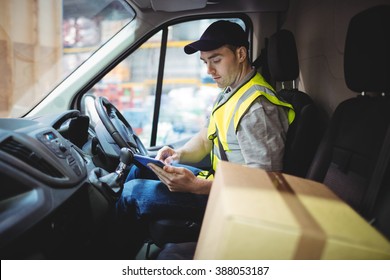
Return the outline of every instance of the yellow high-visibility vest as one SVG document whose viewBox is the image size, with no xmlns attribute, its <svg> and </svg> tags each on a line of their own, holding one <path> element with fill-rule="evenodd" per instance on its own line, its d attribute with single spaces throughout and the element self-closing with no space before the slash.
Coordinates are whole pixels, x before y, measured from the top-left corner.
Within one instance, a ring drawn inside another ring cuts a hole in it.
<svg viewBox="0 0 390 280">
<path fill-rule="evenodd" d="M 220 142 L 224 150 L 230 152 L 229 157 L 233 152 L 228 146 L 237 141 L 236 133 L 241 119 L 248 110 L 252 104 L 258 97 L 263 96 L 270 102 L 276 105 L 288 108 L 288 121 L 290 125 L 295 117 L 295 113 L 291 104 L 282 101 L 277 98 L 273 89 L 264 79 L 259 73 L 256 73 L 253 78 L 243 85 L 233 94 L 226 101 L 221 104 L 216 103 L 213 108 L 208 127 L 207 138 L 213 141 L 213 147 L 211 154 L 212 167 L 215 171 L 218 162 L 221 158 L 218 141 Z"/>
</svg>

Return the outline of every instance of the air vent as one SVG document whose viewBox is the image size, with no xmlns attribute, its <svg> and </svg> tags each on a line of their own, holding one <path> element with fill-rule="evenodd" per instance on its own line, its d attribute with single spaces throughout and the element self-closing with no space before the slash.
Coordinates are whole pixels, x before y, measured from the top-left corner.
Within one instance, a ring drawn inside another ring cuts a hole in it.
<svg viewBox="0 0 390 280">
<path fill-rule="evenodd" d="M 10 137 L 3 142 L 0 147 L 1 150 L 15 157 L 29 165 L 48 175 L 52 177 L 61 178 L 65 177 L 57 169 L 52 166 L 45 160 L 38 155 L 27 147 L 26 146 Z"/>
</svg>

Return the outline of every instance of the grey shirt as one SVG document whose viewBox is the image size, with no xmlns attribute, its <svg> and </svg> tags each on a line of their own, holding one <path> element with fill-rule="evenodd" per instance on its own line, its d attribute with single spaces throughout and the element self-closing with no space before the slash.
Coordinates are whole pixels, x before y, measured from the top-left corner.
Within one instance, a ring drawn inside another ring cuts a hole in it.
<svg viewBox="0 0 390 280">
<path fill-rule="evenodd" d="M 238 127 L 237 136 L 243 157 L 246 162 L 242 163 L 252 167 L 258 167 L 270 171 L 281 171 L 283 167 L 283 159 L 285 142 L 288 125 L 287 113 L 283 107 L 272 104 L 265 97 L 259 97 L 252 105 L 247 113 L 243 117 Z"/>
</svg>

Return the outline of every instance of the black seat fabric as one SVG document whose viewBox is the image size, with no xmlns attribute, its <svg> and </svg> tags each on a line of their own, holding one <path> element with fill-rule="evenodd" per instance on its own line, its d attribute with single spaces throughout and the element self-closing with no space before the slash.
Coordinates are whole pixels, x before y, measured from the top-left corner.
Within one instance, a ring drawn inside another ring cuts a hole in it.
<svg viewBox="0 0 390 280">
<path fill-rule="evenodd" d="M 364 11 L 358 14 L 351 19 L 348 29 L 345 47 L 344 66 L 346 85 L 353 91 L 366 93 L 365 96 L 360 96 L 346 100 L 337 107 L 331 119 L 328 130 L 322 142 L 308 174 L 308 178 L 323 182 L 356 210 L 369 220 L 375 219 L 374 225 L 389 238 L 390 234 L 390 173 L 388 160 L 383 158 L 383 152 L 390 144 L 386 134 L 390 134 L 389 128 L 390 120 L 390 56 L 390 6 L 378 6 Z M 378 178 L 378 170 L 382 170 L 383 179 Z"/>
<path fill-rule="evenodd" d="M 192 241 L 196 241 L 199 235 L 202 221 L 197 220 L 185 219 L 178 219 L 160 219 L 154 220 L 149 223 L 149 231 L 150 237 L 154 244 L 161 248 L 167 243 L 173 242 L 174 243 L 187 242 Z"/>
<path fill-rule="evenodd" d="M 295 119 L 288 129 L 284 157 L 284 165 L 283 172 L 289 174 L 302 177 L 305 177 L 319 144 L 322 134 L 323 129 L 316 106 L 308 94 L 298 90 L 295 86 L 295 82 L 299 75 L 299 68 L 298 55 L 295 40 L 293 35 L 290 31 L 282 29 L 270 37 L 267 50 L 269 71 L 272 78 L 275 82 L 280 82 L 284 85 L 287 82 L 292 82 L 293 86 L 288 89 L 284 87 L 276 93 L 277 95 L 292 105 L 295 111 L 296 115 Z"/>
<path fill-rule="evenodd" d="M 268 41 L 267 55 L 268 63 L 269 70 L 272 78 L 276 81 L 282 82 L 287 81 L 292 81 L 297 79 L 299 75 L 299 67 L 298 56 L 295 39 L 291 31 L 283 29 L 277 32 L 270 37 Z"/>
<path fill-rule="evenodd" d="M 163 248 L 159 254 L 157 255 L 157 259 L 160 260 L 189 260 L 193 259 L 195 252 L 197 244 L 197 242 L 184 242 L 182 243 L 169 243 L 165 244 Z"/>
</svg>

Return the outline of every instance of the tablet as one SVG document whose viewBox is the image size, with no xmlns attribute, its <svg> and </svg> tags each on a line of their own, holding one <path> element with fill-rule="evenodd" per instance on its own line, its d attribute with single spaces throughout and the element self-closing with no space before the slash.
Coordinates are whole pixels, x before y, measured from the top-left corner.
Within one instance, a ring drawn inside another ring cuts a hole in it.
<svg viewBox="0 0 390 280">
<path fill-rule="evenodd" d="M 162 168 L 165 164 L 162 162 L 151 157 L 139 155 L 138 154 L 134 154 L 134 160 L 138 163 L 145 167 L 150 169 L 149 166 L 147 166 L 148 163 L 152 163 Z"/>
</svg>

